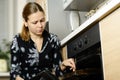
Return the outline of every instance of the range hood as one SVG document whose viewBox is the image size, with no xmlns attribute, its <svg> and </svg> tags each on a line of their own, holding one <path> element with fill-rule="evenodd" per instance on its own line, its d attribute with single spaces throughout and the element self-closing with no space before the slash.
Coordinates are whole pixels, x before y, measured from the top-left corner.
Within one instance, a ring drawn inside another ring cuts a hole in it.
<svg viewBox="0 0 120 80">
<path fill-rule="evenodd" d="M 85 11 L 90 11 L 90 10 L 95 8 L 99 5 L 105 1 L 106 0 L 64 0 L 64 10 L 69 10 L 67 11 L 72 10 Z"/>
</svg>

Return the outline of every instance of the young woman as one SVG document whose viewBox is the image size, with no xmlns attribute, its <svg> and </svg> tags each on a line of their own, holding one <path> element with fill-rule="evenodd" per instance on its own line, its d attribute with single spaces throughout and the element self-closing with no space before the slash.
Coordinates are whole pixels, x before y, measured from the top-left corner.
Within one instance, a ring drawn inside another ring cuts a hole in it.
<svg viewBox="0 0 120 80">
<path fill-rule="evenodd" d="M 13 80 L 29 80 L 36 76 L 39 73 L 44 70 L 48 70 L 52 72 L 54 72 L 57 77 L 61 76 L 68 65 L 74 72 L 75 70 L 75 65 L 74 60 L 70 58 L 71 59 L 67 59 L 63 61 L 62 60 L 62 59 L 60 51 L 60 42 L 58 38 L 55 34 L 50 33 L 45 30 L 46 21 L 45 19 L 45 15 L 44 11 L 40 5 L 34 2 L 30 2 L 26 4 L 23 10 L 22 17 L 23 15 L 24 22 L 23 27 L 21 33 L 17 34 L 13 39 L 11 47 L 11 66 L 10 79 Z"/>
</svg>

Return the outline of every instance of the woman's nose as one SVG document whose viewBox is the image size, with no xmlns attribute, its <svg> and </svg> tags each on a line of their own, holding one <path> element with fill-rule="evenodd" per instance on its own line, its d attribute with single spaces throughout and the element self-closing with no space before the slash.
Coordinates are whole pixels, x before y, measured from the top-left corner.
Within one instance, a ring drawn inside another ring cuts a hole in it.
<svg viewBox="0 0 120 80">
<path fill-rule="evenodd" d="M 41 27 L 42 27 L 42 23 L 40 22 L 38 22 L 38 26 Z"/>
</svg>

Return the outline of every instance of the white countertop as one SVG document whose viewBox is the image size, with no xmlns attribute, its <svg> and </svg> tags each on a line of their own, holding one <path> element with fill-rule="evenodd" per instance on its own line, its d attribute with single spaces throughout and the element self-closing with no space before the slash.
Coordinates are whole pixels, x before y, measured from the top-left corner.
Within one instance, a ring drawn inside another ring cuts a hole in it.
<svg viewBox="0 0 120 80">
<path fill-rule="evenodd" d="M 72 32 L 66 37 L 62 40 L 61 41 L 61 45 L 63 46 L 64 45 L 71 39 L 83 30 L 93 23 L 99 21 L 104 17 L 114 10 L 116 7 L 120 7 L 120 0 L 110 0 L 98 10 L 97 11 L 94 15 L 87 20 L 76 29 Z"/>
<path fill-rule="evenodd" d="M 9 72 L 0 72 L 0 77 L 9 77 Z"/>
</svg>

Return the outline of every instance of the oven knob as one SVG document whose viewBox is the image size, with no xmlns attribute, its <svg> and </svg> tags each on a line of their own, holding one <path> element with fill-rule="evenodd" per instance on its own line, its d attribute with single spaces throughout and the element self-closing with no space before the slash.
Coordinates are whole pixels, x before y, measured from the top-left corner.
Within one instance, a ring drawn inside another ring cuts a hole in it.
<svg viewBox="0 0 120 80">
<path fill-rule="evenodd" d="M 88 40 L 86 36 L 84 39 L 84 43 L 87 44 L 88 44 Z"/>
<path fill-rule="evenodd" d="M 78 50 L 77 49 L 77 47 L 74 47 L 74 51 Z"/>
<path fill-rule="evenodd" d="M 82 40 L 80 38 L 80 41 L 78 43 L 79 48 L 83 47 L 82 46 Z"/>
<path fill-rule="evenodd" d="M 75 44 L 73 48 L 75 52 L 77 49 L 77 44 Z"/>
</svg>

